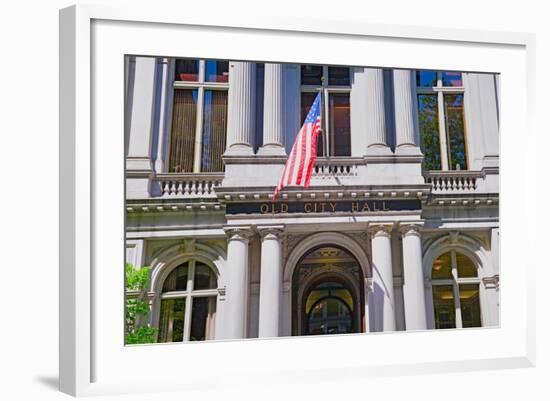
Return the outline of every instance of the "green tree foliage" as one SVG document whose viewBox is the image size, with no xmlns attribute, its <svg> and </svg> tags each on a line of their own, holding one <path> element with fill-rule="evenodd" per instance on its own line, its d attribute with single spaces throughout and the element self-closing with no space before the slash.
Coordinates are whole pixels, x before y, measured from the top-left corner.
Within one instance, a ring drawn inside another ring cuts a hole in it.
<svg viewBox="0 0 550 401">
<path fill-rule="evenodd" d="M 148 325 L 140 325 L 140 320 L 145 320 L 149 313 L 149 305 L 146 299 L 146 293 L 149 281 L 149 267 L 142 267 L 136 270 L 132 264 L 127 263 L 125 267 L 126 288 L 125 307 L 125 338 L 126 344 L 139 344 L 152 343 L 156 342 L 157 329 L 153 328 Z"/>
</svg>

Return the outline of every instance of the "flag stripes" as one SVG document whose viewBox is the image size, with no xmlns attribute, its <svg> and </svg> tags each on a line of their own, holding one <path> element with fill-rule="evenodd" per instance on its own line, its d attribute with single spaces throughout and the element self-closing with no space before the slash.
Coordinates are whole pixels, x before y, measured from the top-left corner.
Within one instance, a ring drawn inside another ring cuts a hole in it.
<svg viewBox="0 0 550 401">
<path fill-rule="evenodd" d="M 280 190 L 287 186 L 303 186 L 306 188 L 309 186 L 311 175 L 316 157 L 317 139 L 321 129 L 320 110 L 320 94 L 318 94 L 313 103 L 305 120 L 303 125 L 297 135 L 291 151 L 284 168 L 278 185 L 275 190 L 273 197 L 273 201 L 275 201 Z"/>
</svg>

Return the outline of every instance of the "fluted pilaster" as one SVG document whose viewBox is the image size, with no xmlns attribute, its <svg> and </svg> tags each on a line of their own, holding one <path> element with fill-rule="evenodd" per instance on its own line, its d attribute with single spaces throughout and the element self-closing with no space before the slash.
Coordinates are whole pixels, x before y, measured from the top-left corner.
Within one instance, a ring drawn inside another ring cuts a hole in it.
<svg viewBox="0 0 550 401">
<path fill-rule="evenodd" d="M 263 155 L 285 155 L 284 144 L 284 129 L 285 123 L 284 100 L 284 85 L 283 68 L 283 64 L 265 63 L 264 90 L 263 145 L 259 150 L 258 154 Z"/>
<path fill-rule="evenodd" d="M 410 70 L 393 70 L 393 80 L 395 111 L 396 153 L 411 153 L 420 154 L 419 143 L 419 139 L 417 123 L 415 116 L 416 112 L 416 103 L 413 72 Z"/>
<path fill-rule="evenodd" d="M 367 90 L 365 103 L 367 116 L 366 123 L 367 147 L 367 154 L 376 153 L 390 153 L 386 140 L 385 106 L 384 103 L 384 82 L 382 69 L 370 68 L 366 70 L 366 82 Z"/>
<path fill-rule="evenodd" d="M 249 62 L 230 62 L 228 105 L 228 115 L 227 144 L 226 155 L 253 155 L 255 119 L 256 89 L 256 64 Z"/>
</svg>

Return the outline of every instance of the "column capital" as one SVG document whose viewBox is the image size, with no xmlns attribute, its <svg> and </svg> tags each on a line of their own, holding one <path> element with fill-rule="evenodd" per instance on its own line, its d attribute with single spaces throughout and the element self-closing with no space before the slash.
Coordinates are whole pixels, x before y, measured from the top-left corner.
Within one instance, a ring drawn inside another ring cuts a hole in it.
<svg viewBox="0 0 550 401">
<path fill-rule="evenodd" d="M 227 226 L 223 228 L 230 241 L 234 240 L 239 241 L 248 242 L 252 236 L 253 232 L 250 226 L 238 226 L 230 227 L 232 226 Z"/>
<path fill-rule="evenodd" d="M 263 240 L 266 239 L 281 239 L 284 233 L 285 227 L 284 225 L 275 225 L 273 226 L 257 226 L 257 230 Z"/>
<path fill-rule="evenodd" d="M 410 223 L 401 223 L 398 228 L 400 233 L 401 233 L 402 237 L 405 237 L 410 235 L 414 235 L 421 236 L 421 231 L 423 226 L 423 222 L 412 222 Z"/>
<path fill-rule="evenodd" d="M 391 238 L 391 233 L 393 228 L 393 224 L 389 223 L 391 224 L 381 224 L 369 225 L 368 230 L 369 235 L 371 239 L 378 237 L 385 236 L 383 237 Z"/>
</svg>

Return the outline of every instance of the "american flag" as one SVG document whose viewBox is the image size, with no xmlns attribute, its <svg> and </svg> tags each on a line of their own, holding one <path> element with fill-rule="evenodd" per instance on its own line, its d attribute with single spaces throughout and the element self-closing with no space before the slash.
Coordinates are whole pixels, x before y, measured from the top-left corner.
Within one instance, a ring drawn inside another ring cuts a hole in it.
<svg viewBox="0 0 550 401">
<path fill-rule="evenodd" d="M 278 192 L 286 186 L 300 186 L 309 187 L 311 174 L 316 157 L 317 142 L 317 138 L 321 128 L 320 112 L 321 108 L 321 92 L 316 97 L 307 115 L 303 125 L 297 135 L 290 154 L 288 158 L 279 183 L 275 190 L 273 197 L 273 201 L 277 199 Z"/>
</svg>

